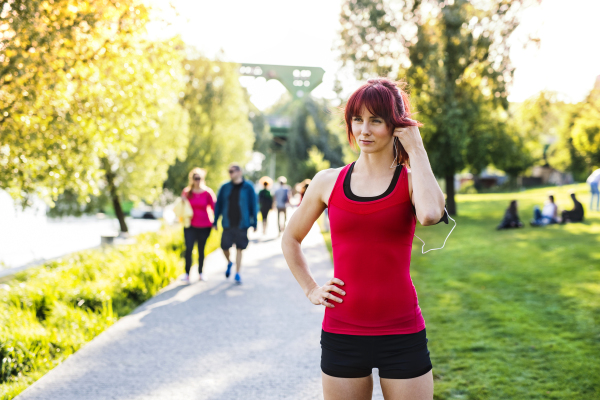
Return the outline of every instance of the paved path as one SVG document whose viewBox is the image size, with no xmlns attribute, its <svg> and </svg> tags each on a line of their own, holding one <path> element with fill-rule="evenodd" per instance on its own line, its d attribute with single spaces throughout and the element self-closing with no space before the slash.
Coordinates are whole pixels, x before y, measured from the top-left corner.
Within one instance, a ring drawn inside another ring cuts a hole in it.
<svg viewBox="0 0 600 400">
<path fill-rule="evenodd" d="M 280 251 L 280 239 L 273 236 L 258 240 L 259 235 L 251 235 L 252 242 L 245 254 L 242 273 L 244 284 L 238 287 L 224 277 L 225 258 L 219 250 L 208 256 L 204 267 L 208 282 L 195 282 L 188 286 L 175 283 L 110 328 L 22 393 L 18 400 L 49 399 L 57 400 L 152 399 L 242 399 L 246 400 L 293 399 L 322 399 L 319 339 L 323 308 L 310 305 L 290 272 Z M 332 265 L 321 235 L 315 225 L 302 245 L 317 281 L 323 283 L 332 276 Z M 380 392 L 373 398 L 382 398 Z"/>
</svg>

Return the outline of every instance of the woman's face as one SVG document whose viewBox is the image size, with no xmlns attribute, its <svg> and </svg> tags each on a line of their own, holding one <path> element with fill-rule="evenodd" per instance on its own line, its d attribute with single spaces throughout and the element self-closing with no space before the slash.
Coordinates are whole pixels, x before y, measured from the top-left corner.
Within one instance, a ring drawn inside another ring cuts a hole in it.
<svg viewBox="0 0 600 400">
<path fill-rule="evenodd" d="M 393 140 L 392 131 L 391 129 L 382 118 L 372 114 L 366 107 L 362 107 L 360 115 L 356 115 L 352 116 L 352 133 L 362 152 L 369 153 L 375 153 L 383 151 L 389 148 Z"/>
</svg>

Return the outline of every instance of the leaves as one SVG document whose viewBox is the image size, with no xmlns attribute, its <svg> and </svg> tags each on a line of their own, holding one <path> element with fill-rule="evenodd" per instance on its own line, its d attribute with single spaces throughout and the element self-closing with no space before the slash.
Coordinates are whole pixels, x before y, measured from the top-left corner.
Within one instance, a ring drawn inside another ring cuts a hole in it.
<svg viewBox="0 0 600 400">
<path fill-rule="evenodd" d="M 210 60 L 200 57 L 195 59 L 188 59 L 183 62 L 185 70 L 185 85 L 182 89 L 181 104 L 189 115 L 186 128 L 189 132 L 189 143 L 170 168 L 165 186 L 178 195 L 188 183 L 188 172 L 195 167 L 200 167 L 209 171 L 206 178 L 208 185 L 216 189 L 218 185 L 228 178 L 227 167 L 230 162 L 237 162 L 243 166 L 249 160 L 254 142 L 253 128 L 248 118 L 249 111 L 245 93 L 238 80 L 238 64 Z"/>
<path fill-rule="evenodd" d="M 476 1 L 457 0 L 451 1 L 387 0 L 348 0 L 343 3 L 341 18 L 342 28 L 338 47 L 342 63 L 353 69 L 359 79 L 375 75 L 385 75 L 394 79 L 405 78 L 411 88 L 411 98 L 417 112 L 415 116 L 424 124 L 421 130 L 435 175 L 446 177 L 447 184 L 453 185 L 452 175 L 467 166 L 477 173 L 490 163 L 504 161 L 501 154 L 494 149 L 507 144 L 512 152 L 519 152 L 506 127 L 507 86 L 512 80 L 513 68 L 510 62 L 507 38 L 519 24 L 520 11 L 530 0 L 515 1 L 499 0 Z M 453 189 L 447 187 L 448 195 L 452 197 Z M 454 205 L 454 198 L 449 198 L 449 206 Z"/>
<path fill-rule="evenodd" d="M 134 0 L 125 0 L 117 2 L 64 0 L 28 1 L 2 1 L 0 72 L 3 87 L 0 91 L 0 187 L 5 188 L 13 197 L 26 203 L 28 197 L 35 193 L 51 205 L 65 191 L 76 194 L 81 202 L 91 195 L 98 196 L 105 185 L 101 159 L 108 158 L 116 172 L 121 196 L 151 201 L 159 194 L 168 166 L 187 143 L 186 112 L 179 106 L 178 95 L 183 83 L 180 64 L 183 46 L 179 38 L 156 43 L 147 39 L 145 28 L 150 19 L 148 6 Z"/>
</svg>

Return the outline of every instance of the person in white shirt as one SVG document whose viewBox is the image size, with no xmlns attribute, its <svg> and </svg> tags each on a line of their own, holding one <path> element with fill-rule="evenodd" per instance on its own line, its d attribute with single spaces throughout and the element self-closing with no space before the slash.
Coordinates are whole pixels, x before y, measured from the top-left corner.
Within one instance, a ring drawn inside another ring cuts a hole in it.
<svg viewBox="0 0 600 400">
<path fill-rule="evenodd" d="M 586 181 L 590 186 L 591 197 L 590 204 L 590 211 L 593 211 L 593 205 L 594 197 L 596 197 L 596 211 L 600 211 L 600 193 L 599 189 L 600 177 L 600 168 L 598 168 L 588 177 Z"/>
<path fill-rule="evenodd" d="M 550 224 L 558 223 L 558 210 L 553 195 L 549 195 L 548 201 L 544 205 L 543 209 L 541 211 L 537 205 L 534 208 L 534 219 L 529 223 L 533 226 L 544 226 Z"/>
</svg>

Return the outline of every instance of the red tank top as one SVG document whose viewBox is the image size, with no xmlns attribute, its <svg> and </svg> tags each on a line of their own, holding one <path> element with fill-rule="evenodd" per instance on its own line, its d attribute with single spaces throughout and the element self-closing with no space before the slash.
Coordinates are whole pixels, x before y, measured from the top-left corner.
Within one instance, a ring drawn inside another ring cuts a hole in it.
<svg viewBox="0 0 600 400">
<path fill-rule="evenodd" d="M 325 332 L 369 336 L 416 333 L 424 329 L 425 325 L 418 302 L 417 296 L 410 274 L 410 265 L 413 236 L 416 222 L 409 193 L 406 168 L 403 167 L 398 181 L 391 194 L 377 200 L 361 202 L 348 199 L 344 192 L 343 183 L 350 166 L 346 165 L 342 170 L 337 179 L 328 203 L 334 266 L 334 276 L 346 284 L 342 287 L 346 292 L 343 303 L 334 303 L 336 308 L 326 308 L 322 327 Z"/>
</svg>

